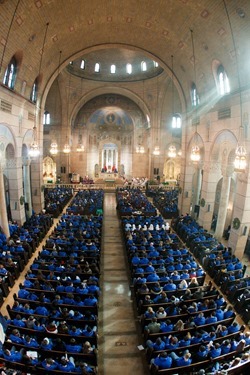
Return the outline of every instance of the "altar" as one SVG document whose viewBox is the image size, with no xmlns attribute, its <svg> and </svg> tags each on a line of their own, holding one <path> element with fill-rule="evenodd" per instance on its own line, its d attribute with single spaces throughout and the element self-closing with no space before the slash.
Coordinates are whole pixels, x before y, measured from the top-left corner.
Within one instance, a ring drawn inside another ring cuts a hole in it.
<svg viewBox="0 0 250 375">
<path fill-rule="evenodd" d="M 118 173 L 111 173 L 105 172 L 107 173 L 100 173 L 99 176 L 101 178 L 105 181 L 108 180 L 114 180 L 118 179 L 119 176 Z"/>
</svg>

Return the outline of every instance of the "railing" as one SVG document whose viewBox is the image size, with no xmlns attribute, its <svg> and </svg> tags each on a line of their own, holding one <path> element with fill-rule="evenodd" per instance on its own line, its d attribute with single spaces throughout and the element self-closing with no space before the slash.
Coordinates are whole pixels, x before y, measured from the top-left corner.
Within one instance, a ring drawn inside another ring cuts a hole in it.
<svg viewBox="0 0 250 375">
<path fill-rule="evenodd" d="M 96 183 L 88 184 L 80 184 L 63 183 L 57 184 L 45 184 L 44 187 L 47 188 L 53 189 L 56 188 L 70 188 L 76 191 L 77 190 L 97 190 L 101 189 L 106 190 L 123 187 L 123 184 L 113 183 L 115 184 L 110 184 L 110 182 L 103 182 L 105 183 L 100 183 L 94 184 Z"/>
</svg>

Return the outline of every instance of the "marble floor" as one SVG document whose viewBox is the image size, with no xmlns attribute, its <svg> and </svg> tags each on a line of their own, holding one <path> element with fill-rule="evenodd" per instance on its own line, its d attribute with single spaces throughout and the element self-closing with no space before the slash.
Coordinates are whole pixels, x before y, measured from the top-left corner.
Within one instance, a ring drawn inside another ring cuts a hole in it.
<svg viewBox="0 0 250 375">
<path fill-rule="evenodd" d="M 116 202 L 115 193 L 105 193 L 104 204 L 103 240 L 102 255 L 102 263 L 101 267 L 102 271 L 101 277 L 102 293 L 100 302 L 99 319 L 99 359 L 98 374 L 111 375 L 119 373 L 123 375 L 131 375 L 129 374 L 143 375 L 148 373 L 143 353 L 136 347 L 141 343 L 137 323 L 136 316 L 131 298 L 130 285 L 128 274 L 126 254 L 124 249 L 120 222 L 116 210 Z"/>
</svg>

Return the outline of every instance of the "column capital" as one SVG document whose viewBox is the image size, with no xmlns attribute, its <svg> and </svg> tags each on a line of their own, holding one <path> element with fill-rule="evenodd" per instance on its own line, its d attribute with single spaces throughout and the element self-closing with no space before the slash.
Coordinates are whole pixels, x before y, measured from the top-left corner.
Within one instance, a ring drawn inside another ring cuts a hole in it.
<svg viewBox="0 0 250 375">
<path fill-rule="evenodd" d="M 31 159 L 28 157 L 23 157 L 22 160 L 22 164 L 25 166 L 30 166 L 31 162 Z"/>
<path fill-rule="evenodd" d="M 232 165 L 229 165 L 225 166 L 221 166 L 221 170 L 223 177 L 231 177 L 234 171 L 234 166 Z"/>
</svg>

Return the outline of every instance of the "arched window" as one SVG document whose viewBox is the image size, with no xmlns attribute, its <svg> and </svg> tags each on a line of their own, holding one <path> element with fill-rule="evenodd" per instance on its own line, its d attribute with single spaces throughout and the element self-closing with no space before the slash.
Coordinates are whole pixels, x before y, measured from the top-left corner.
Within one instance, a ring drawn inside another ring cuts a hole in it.
<svg viewBox="0 0 250 375">
<path fill-rule="evenodd" d="M 230 86 L 228 77 L 224 68 L 222 65 L 220 65 L 217 70 L 217 75 L 219 91 L 220 95 L 224 95 L 229 93 L 230 91 Z"/>
<path fill-rule="evenodd" d="M 141 64 L 141 70 L 143 71 L 147 71 L 147 65 L 145 61 L 142 61 Z"/>
<path fill-rule="evenodd" d="M 111 66 L 110 72 L 113 74 L 115 74 L 116 70 L 116 66 L 114 64 L 112 65 Z"/>
<path fill-rule="evenodd" d="M 181 117 L 179 114 L 174 114 L 172 117 L 172 129 L 181 129 L 182 124 Z"/>
<path fill-rule="evenodd" d="M 85 60 L 82 59 L 81 62 L 80 67 L 83 71 L 85 68 Z"/>
<path fill-rule="evenodd" d="M 129 62 L 126 66 L 126 70 L 128 74 L 131 74 L 132 72 L 132 66 Z"/>
<path fill-rule="evenodd" d="M 36 79 L 33 84 L 31 92 L 30 99 L 33 103 L 36 103 L 37 99 L 38 88 L 38 84 L 37 79 Z"/>
<path fill-rule="evenodd" d="M 50 125 L 50 113 L 47 111 L 44 112 L 43 121 L 43 125 Z"/>
<path fill-rule="evenodd" d="M 100 65 L 101 64 L 97 63 L 96 62 L 94 71 L 97 73 L 101 72 L 100 71 Z"/>
<path fill-rule="evenodd" d="M 194 107 L 198 106 L 200 101 L 199 100 L 199 94 L 198 96 L 196 85 L 193 83 L 191 87 L 191 98 L 192 106 Z"/>
<path fill-rule="evenodd" d="M 4 78 L 3 80 L 3 84 L 10 88 L 10 89 L 14 89 L 15 82 L 16 78 L 17 66 L 17 62 L 15 58 L 16 57 L 13 57 L 10 62 L 5 72 Z"/>
</svg>

